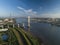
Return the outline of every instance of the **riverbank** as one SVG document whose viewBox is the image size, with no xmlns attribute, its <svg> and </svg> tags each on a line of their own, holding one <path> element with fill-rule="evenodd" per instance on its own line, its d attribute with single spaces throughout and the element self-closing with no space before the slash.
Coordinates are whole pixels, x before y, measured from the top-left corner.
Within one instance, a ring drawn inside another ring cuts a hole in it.
<svg viewBox="0 0 60 45">
<path fill-rule="evenodd" d="M 36 44 L 40 45 L 42 43 L 38 41 L 40 40 L 36 37 L 37 36 L 32 35 L 32 33 L 28 31 L 26 31 L 21 28 L 18 29 L 22 30 L 25 35 L 29 37 L 27 38 L 31 38 L 29 40 L 33 42 L 34 45 L 38 45 Z"/>
<path fill-rule="evenodd" d="M 45 45 L 44 39 L 43 38 L 38 36 L 38 35 L 33 33 L 33 32 L 30 31 L 32 30 L 29 31 L 23 28 L 22 28 L 29 36 L 30 34 L 29 38 L 31 36 L 38 40 L 38 41 L 40 44 L 41 45 Z"/>
</svg>

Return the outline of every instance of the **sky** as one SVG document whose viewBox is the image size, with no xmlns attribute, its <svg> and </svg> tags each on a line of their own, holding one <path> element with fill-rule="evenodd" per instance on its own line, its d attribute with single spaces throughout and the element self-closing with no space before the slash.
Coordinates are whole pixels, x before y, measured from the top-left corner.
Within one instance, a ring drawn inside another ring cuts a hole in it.
<svg viewBox="0 0 60 45">
<path fill-rule="evenodd" d="M 0 0 L 0 17 L 7 17 L 12 16 L 13 18 L 13 16 L 17 17 L 22 16 L 30 16 L 33 17 L 31 16 L 40 17 L 50 17 L 57 18 L 55 17 L 60 18 L 60 0 Z"/>
</svg>

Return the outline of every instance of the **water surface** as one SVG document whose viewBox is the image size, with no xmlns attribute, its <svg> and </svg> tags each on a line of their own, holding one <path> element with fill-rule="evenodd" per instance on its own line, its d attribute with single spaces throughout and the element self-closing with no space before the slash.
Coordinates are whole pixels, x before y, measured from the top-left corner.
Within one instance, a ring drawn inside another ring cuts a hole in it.
<svg viewBox="0 0 60 45">
<path fill-rule="evenodd" d="M 33 22 L 31 20 L 31 30 L 30 30 L 32 33 L 40 38 L 42 38 L 43 42 L 48 45 L 60 45 L 60 27 L 55 25 L 50 25 L 52 24 L 45 23 Z M 19 19 L 21 18 L 17 19 L 17 23 L 22 23 L 22 21 L 25 25 L 26 27 L 27 25 L 27 19 Z"/>
</svg>

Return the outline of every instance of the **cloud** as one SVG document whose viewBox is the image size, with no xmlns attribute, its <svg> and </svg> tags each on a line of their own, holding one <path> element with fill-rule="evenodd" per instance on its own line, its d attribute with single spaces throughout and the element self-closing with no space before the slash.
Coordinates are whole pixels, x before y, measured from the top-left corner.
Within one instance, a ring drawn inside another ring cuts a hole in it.
<svg viewBox="0 0 60 45">
<path fill-rule="evenodd" d="M 32 10 L 33 9 L 29 9 L 27 10 L 21 7 L 17 7 L 19 10 L 20 8 L 20 13 L 21 11 L 22 10 L 24 14 L 32 16 L 37 15 L 37 12 Z"/>
<path fill-rule="evenodd" d="M 25 9 L 21 7 L 16 7 L 19 9 L 24 11 L 25 12 L 27 11 Z"/>
<path fill-rule="evenodd" d="M 38 12 L 35 11 L 33 11 L 33 9 L 29 9 L 28 10 L 21 7 L 18 7 L 18 9 L 20 9 L 20 13 L 21 13 L 21 15 L 23 15 L 23 16 L 28 16 L 29 15 L 29 16 L 33 16 L 33 17 L 43 17 L 43 18 L 47 18 L 48 17 L 48 18 L 59 18 L 60 17 L 60 13 L 57 11 L 57 12 L 54 12 L 54 11 L 47 13 L 38 14 Z M 39 8 L 42 9 L 42 7 Z M 22 11 L 21 11 L 22 10 Z"/>
<path fill-rule="evenodd" d="M 32 12 L 32 9 L 28 9 L 30 10 L 27 10 L 27 12 Z"/>
</svg>

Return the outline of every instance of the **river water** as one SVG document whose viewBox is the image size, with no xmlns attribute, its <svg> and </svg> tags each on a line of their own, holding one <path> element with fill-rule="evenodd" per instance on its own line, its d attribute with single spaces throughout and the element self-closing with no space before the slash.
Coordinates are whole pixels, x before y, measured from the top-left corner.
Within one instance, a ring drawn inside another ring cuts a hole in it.
<svg viewBox="0 0 60 45">
<path fill-rule="evenodd" d="M 46 23 L 42 23 L 31 21 L 31 30 L 30 31 L 35 35 L 42 39 L 45 44 L 48 45 L 60 45 L 60 27 L 55 25 L 53 25 Z M 19 18 L 15 20 L 18 22 L 16 23 L 24 23 L 26 27 L 27 25 L 27 19 Z"/>
</svg>

